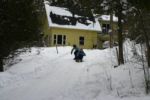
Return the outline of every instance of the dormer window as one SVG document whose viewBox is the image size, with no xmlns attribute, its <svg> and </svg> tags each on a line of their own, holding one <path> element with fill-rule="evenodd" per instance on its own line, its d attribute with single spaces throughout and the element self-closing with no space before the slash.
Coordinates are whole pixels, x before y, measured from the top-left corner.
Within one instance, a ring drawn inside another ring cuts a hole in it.
<svg viewBox="0 0 150 100">
<path fill-rule="evenodd" d="M 107 35 L 110 28 L 110 24 L 102 24 L 102 31 L 103 33 L 107 33 Z"/>
</svg>

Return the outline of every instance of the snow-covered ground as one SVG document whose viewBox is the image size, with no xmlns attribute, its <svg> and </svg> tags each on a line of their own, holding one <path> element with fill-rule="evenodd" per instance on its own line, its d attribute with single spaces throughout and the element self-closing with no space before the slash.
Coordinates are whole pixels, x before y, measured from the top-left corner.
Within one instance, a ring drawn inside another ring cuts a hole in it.
<svg viewBox="0 0 150 100">
<path fill-rule="evenodd" d="M 23 59 L 19 63 L 12 65 L 9 69 L 4 72 L 0 73 L 0 100 L 150 100 L 150 96 L 145 94 L 144 84 L 143 71 L 141 66 L 137 64 L 131 62 L 121 66 L 114 68 L 113 66 L 117 64 L 116 61 L 115 49 L 95 50 L 84 50 L 86 54 L 85 58 L 83 63 L 78 63 L 73 60 L 74 55 L 71 55 L 70 52 L 72 48 L 70 47 L 58 47 L 59 52 L 57 55 L 56 48 L 32 48 L 30 52 L 23 53 L 15 59 Z"/>
</svg>

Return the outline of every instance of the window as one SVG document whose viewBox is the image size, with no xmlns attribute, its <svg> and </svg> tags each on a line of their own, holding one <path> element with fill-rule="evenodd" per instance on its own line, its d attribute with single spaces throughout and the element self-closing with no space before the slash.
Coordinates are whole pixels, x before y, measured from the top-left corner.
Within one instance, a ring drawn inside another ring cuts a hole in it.
<svg viewBox="0 0 150 100">
<path fill-rule="evenodd" d="M 54 46 L 56 43 L 56 35 L 54 35 Z"/>
<path fill-rule="evenodd" d="M 108 32 L 110 28 L 110 24 L 102 24 L 102 32 L 104 33 L 108 33 Z"/>
<path fill-rule="evenodd" d="M 64 34 L 63 39 L 63 45 L 67 44 L 66 43 L 66 36 Z"/>
<path fill-rule="evenodd" d="M 84 37 L 82 36 L 80 37 L 79 38 L 79 43 L 80 45 L 84 45 Z"/>
<path fill-rule="evenodd" d="M 54 42 L 53 40 L 54 45 L 65 45 L 66 43 L 66 36 L 64 35 L 54 35 Z"/>
<path fill-rule="evenodd" d="M 62 36 L 63 35 L 57 35 L 57 44 L 61 45 L 62 43 L 62 39 L 63 41 Z"/>
</svg>

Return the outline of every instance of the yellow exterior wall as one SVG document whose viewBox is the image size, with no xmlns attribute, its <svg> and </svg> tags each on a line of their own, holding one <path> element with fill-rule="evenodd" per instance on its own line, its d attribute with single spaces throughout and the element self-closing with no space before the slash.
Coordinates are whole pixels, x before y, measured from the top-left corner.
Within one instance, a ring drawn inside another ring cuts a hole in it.
<svg viewBox="0 0 150 100">
<path fill-rule="evenodd" d="M 43 39 L 45 42 L 46 47 L 47 46 L 52 46 L 50 44 L 52 39 L 51 32 L 51 30 L 49 29 L 47 17 L 45 15 L 44 17 L 44 21 L 43 28 L 43 32 L 44 36 Z"/>
<path fill-rule="evenodd" d="M 46 29 L 44 33 L 45 36 L 48 35 L 50 39 L 49 44 L 49 46 L 55 46 L 53 42 L 54 40 L 54 35 L 66 35 L 66 45 L 69 46 L 73 46 L 71 45 L 75 44 L 81 48 L 84 48 L 89 49 L 93 48 L 93 45 L 97 43 L 97 32 L 93 31 L 82 30 L 72 29 L 56 28 L 53 28 L 49 29 L 48 30 Z M 84 37 L 84 43 L 83 47 L 82 45 L 79 45 L 79 37 L 82 36 Z"/>
</svg>

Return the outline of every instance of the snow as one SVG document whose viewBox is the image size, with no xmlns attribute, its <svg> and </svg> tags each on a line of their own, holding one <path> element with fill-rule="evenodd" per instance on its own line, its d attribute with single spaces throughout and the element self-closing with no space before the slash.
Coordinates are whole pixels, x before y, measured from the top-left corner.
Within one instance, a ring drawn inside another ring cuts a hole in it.
<svg viewBox="0 0 150 100">
<path fill-rule="evenodd" d="M 23 59 L 18 63 L 13 65 L 8 69 L 4 72 L 0 73 L 0 100 L 150 100 L 150 96 L 145 94 L 144 85 L 143 72 L 140 65 L 130 62 L 124 65 L 120 66 L 116 68 L 112 67 L 117 64 L 116 60 L 115 49 L 93 50 L 84 50 L 86 55 L 82 63 L 78 63 L 73 60 L 74 55 L 70 54 L 72 47 L 66 46 L 68 47 L 58 47 L 58 55 L 55 47 L 43 48 L 31 48 L 31 52 L 25 52 L 20 55 L 15 59 Z M 7 65 L 4 66 L 7 67 Z M 130 48 L 129 51 L 130 53 Z"/>
<path fill-rule="evenodd" d="M 110 15 L 102 15 L 98 18 L 105 21 L 110 21 Z M 118 17 L 117 17 L 113 15 L 113 20 L 114 22 L 118 22 Z"/>
<path fill-rule="evenodd" d="M 77 22 L 77 24 L 75 25 L 61 25 L 53 23 L 52 23 L 51 19 L 49 15 L 50 15 L 50 12 L 57 14 L 63 16 L 61 15 L 66 16 L 70 16 L 71 17 L 72 16 L 71 12 L 69 12 L 66 8 L 60 7 L 50 6 L 48 2 L 46 0 L 45 5 L 46 13 L 48 21 L 49 26 L 50 28 L 53 27 L 61 28 L 74 29 L 79 29 L 92 31 L 96 31 L 100 32 L 102 30 L 100 25 L 98 19 L 95 19 L 95 23 L 91 21 L 87 20 L 89 21 L 87 22 L 91 24 L 87 25 Z M 75 15 L 75 17 L 80 17 L 77 15 Z"/>
</svg>

